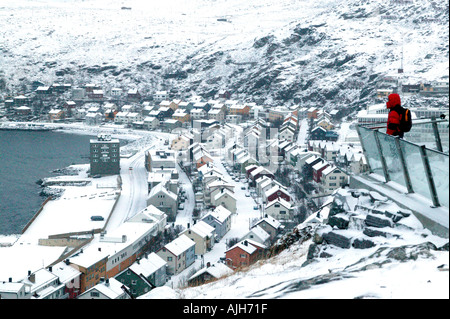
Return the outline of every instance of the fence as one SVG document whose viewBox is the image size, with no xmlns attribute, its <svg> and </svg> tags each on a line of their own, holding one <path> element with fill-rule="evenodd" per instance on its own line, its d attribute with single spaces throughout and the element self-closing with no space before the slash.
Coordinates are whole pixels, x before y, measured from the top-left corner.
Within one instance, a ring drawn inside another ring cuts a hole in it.
<svg viewBox="0 0 450 319">
<path fill-rule="evenodd" d="M 433 138 L 426 137 L 429 142 L 421 145 L 412 142 L 415 133 L 406 135 L 404 139 L 388 135 L 373 128 L 358 125 L 357 130 L 361 143 L 364 152 L 369 166 L 370 172 L 381 176 L 387 182 L 393 181 L 405 187 L 408 193 L 417 193 L 431 200 L 434 206 L 442 206 L 449 207 L 449 174 L 448 169 L 449 165 L 448 142 L 448 121 L 430 121 L 422 125 L 430 125 Z M 415 123 L 412 130 L 416 130 L 418 125 L 423 124 Z M 442 143 L 442 141 L 447 141 L 447 143 Z M 439 128 L 445 129 L 440 131 Z"/>
</svg>

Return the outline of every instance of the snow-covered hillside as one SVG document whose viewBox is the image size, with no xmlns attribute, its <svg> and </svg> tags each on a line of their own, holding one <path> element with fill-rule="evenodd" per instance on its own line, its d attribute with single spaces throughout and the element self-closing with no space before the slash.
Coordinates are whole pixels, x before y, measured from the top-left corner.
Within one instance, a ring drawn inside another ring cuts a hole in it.
<svg viewBox="0 0 450 319">
<path fill-rule="evenodd" d="M 394 203 L 375 192 L 365 190 L 341 189 L 335 193 L 333 203 L 311 216 L 303 223 L 297 226 L 297 231 L 287 235 L 272 250 L 281 249 L 280 253 L 268 259 L 204 285 L 183 289 L 171 289 L 167 286 L 155 289 L 141 298 L 208 299 L 260 298 L 265 299 L 378 299 L 447 299 L 449 295 L 449 263 L 448 240 L 432 235 L 429 230 L 424 229 L 418 220 L 408 211 L 401 209 Z M 377 218 L 381 221 L 391 223 L 392 227 L 373 227 L 372 218 Z"/>
<path fill-rule="evenodd" d="M 100 84 L 107 92 L 111 87 L 138 88 L 143 94 L 162 89 L 175 89 L 182 97 L 193 93 L 212 97 L 219 89 L 227 89 L 234 93 L 233 98 L 256 101 L 269 105 L 297 103 L 336 108 L 363 105 L 370 102 L 374 95 L 377 82 L 384 74 L 395 73 L 400 66 L 403 47 L 405 75 L 436 81 L 448 73 L 448 2 L 434 1 L 302 0 L 267 0 L 263 1 L 217 0 L 180 0 L 158 1 L 118 0 L 3 0 L 0 5 L 0 92 L 19 93 L 27 83 L 37 80 L 50 84 L 56 81 L 78 84 L 89 82 Z"/>
</svg>

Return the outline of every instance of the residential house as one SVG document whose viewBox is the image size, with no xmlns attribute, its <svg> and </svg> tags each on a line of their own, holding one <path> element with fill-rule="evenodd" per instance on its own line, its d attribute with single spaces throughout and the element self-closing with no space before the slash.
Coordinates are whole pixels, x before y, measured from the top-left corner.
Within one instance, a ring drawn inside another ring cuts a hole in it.
<svg viewBox="0 0 450 319">
<path fill-rule="evenodd" d="M 187 101 L 182 101 L 178 104 L 178 108 L 183 110 L 187 113 L 189 114 L 192 109 L 193 109 L 193 105 L 195 105 L 191 102 Z"/>
<path fill-rule="evenodd" d="M 165 131 L 170 132 L 171 132 L 176 129 L 181 127 L 182 125 L 183 124 L 179 121 L 175 119 L 167 119 L 160 123 L 162 128 L 164 128 Z"/>
<path fill-rule="evenodd" d="M 248 240 L 252 240 L 257 242 L 265 246 L 271 245 L 270 244 L 270 234 L 269 234 L 262 228 L 256 225 L 257 226 L 252 227 L 240 240 L 241 241 Z"/>
<path fill-rule="evenodd" d="M 139 90 L 135 88 L 133 89 L 129 89 L 127 93 L 127 99 L 130 100 L 135 101 L 139 101 L 141 98 L 141 94 L 137 91 Z"/>
<path fill-rule="evenodd" d="M 103 121 L 103 115 L 100 113 L 87 112 L 85 119 L 85 123 L 88 125 L 100 125 Z"/>
<path fill-rule="evenodd" d="M 326 138 L 326 136 L 327 130 L 320 126 L 317 126 L 311 130 L 310 137 L 311 140 L 325 140 Z"/>
<path fill-rule="evenodd" d="M 189 146 L 193 144 L 193 136 L 190 134 L 182 134 L 175 138 L 173 139 L 170 148 L 171 150 L 176 151 L 186 150 L 190 147 Z"/>
<path fill-rule="evenodd" d="M 191 110 L 190 115 L 192 120 L 196 120 L 205 119 L 207 117 L 207 113 L 204 109 L 200 108 L 195 108 Z"/>
<path fill-rule="evenodd" d="M 114 123 L 117 124 L 127 124 L 128 122 L 128 117 L 127 119 L 128 112 L 122 112 L 122 111 L 117 113 L 114 119 Z"/>
<path fill-rule="evenodd" d="M 264 211 L 267 215 L 277 220 L 292 220 L 293 218 L 293 208 L 290 202 L 287 201 L 280 197 L 268 202 L 265 206 Z"/>
<path fill-rule="evenodd" d="M 238 114 L 227 114 L 225 117 L 226 120 L 224 120 L 228 123 L 236 125 L 241 123 L 242 121 L 242 115 Z"/>
<path fill-rule="evenodd" d="M 152 188 L 147 198 L 147 206 L 152 205 L 162 211 L 166 213 L 168 217 L 168 221 L 174 221 L 176 216 L 178 203 L 178 198 L 176 194 L 167 189 L 163 183 L 161 183 Z"/>
<path fill-rule="evenodd" d="M 169 96 L 167 91 L 156 91 L 154 94 L 153 98 L 156 103 L 158 103 L 162 101 L 167 99 L 168 97 Z"/>
<path fill-rule="evenodd" d="M 215 207 L 221 206 L 221 205 L 227 209 L 232 213 L 236 213 L 237 209 L 236 203 L 236 199 L 234 193 L 229 190 L 230 189 L 222 188 L 220 191 L 211 196 L 211 205 Z"/>
<path fill-rule="evenodd" d="M 264 192 L 263 196 L 263 200 L 267 202 L 268 203 L 278 198 L 281 198 L 289 202 L 291 201 L 291 196 L 290 194 L 285 187 L 278 184 L 269 189 Z"/>
<path fill-rule="evenodd" d="M 350 171 L 356 174 L 364 173 L 369 171 L 369 167 L 365 156 L 362 152 L 360 153 L 353 153 L 350 159 L 350 165 L 349 163 Z"/>
<path fill-rule="evenodd" d="M 160 121 L 155 117 L 148 116 L 144 118 L 143 123 L 143 128 L 149 130 L 154 130 L 158 128 L 160 124 Z"/>
<path fill-rule="evenodd" d="M 231 98 L 231 94 L 228 90 L 224 89 L 220 89 L 222 90 L 219 90 L 218 94 L 218 98 L 221 99 L 227 100 Z"/>
<path fill-rule="evenodd" d="M 104 95 L 104 94 L 103 90 L 99 89 L 95 89 L 91 91 L 93 92 L 89 92 L 88 95 L 89 98 L 95 100 L 99 100 L 103 99 Z"/>
<path fill-rule="evenodd" d="M 1 281 L 0 284 L 0 292 L 1 298 L 2 300 L 11 299 L 29 299 L 31 295 L 27 294 L 26 286 L 23 282 Z"/>
<path fill-rule="evenodd" d="M 274 242 L 275 240 L 283 229 L 283 225 L 276 219 L 272 216 L 269 216 L 267 213 L 266 216 L 255 223 L 254 226 L 259 226 L 269 234 L 271 242 Z"/>
<path fill-rule="evenodd" d="M 292 128 L 288 126 L 287 126 L 279 130 L 279 140 L 285 140 L 289 142 L 293 142 L 296 134 L 296 131 Z"/>
<path fill-rule="evenodd" d="M 250 184 L 254 187 L 256 184 L 256 180 L 261 177 L 263 176 L 267 176 L 273 179 L 275 177 L 273 173 L 261 166 L 253 170 L 249 173 Z"/>
<path fill-rule="evenodd" d="M 256 262 L 261 257 L 265 247 L 260 244 L 250 240 L 245 240 L 239 242 L 227 250 L 225 252 L 226 265 L 232 269 L 238 269 L 236 268 L 246 267 Z"/>
<path fill-rule="evenodd" d="M 339 188 L 347 184 L 348 184 L 348 175 L 340 169 L 335 166 L 328 166 L 322 173 L 321 187 L 325 193 L 330 193 Z"/>
<path fill-rule="evenodd" d="M 167 278 L 167 262 L 155 253 L 153 251 L 150 255 L 146 254 L 141 258 L 137 259 L 129 268 L 118 274 L 115 278 L 116 279 L 127 287 L 134 298 L 136 298 L 150 291 L 151 289 L 165 285 Z"/>
<path fill-rule="evenodd" d="M 211 250 L 214 245 L 215 241 L 215 228 L 204 222 L 204 221 L 200 220 L 193 225 L 188 224 L 188 228 L 179 234 L 184 235 L 188 237 L 195 242 L 195 254 L 200 256 Z"/>
<path fill-rule="evenodd" d="M 64 119 L 64 111 L 60 109 L 53 109 L 49 111 L 49 121 L 52 122 L 58 121 Z"/>
<path fill-rule="evenodd" d="M 313 181 L 317 182 L 315 183 L 320 183 L 322 175 L 323 170 L 330 165 L 326 160 L 321 160 L 312 167 L 313 173 Z"/>
<path fill-rule="evenodd" d="M 216 238 L 219 242 L 231 228 L 231 217 L 232 213 L 222 205 L 219 205 L 212 211 L 203 216 L 201 220 L 210 225 L 215 229 Z"/>
<path fill-rule="evenodd" d="M 212 119 L 217 121 L 221 123 L 223 123 L 225 119 L 225 112 L 223 109 L 219 108 L 214 108 L 214 107 L 210 109 L 207 114 L 208 115 L 208 119 Z"/>
<path fill-rule="evenodd" d="M 313 107 L 312 107 L 307 110 L 307 117 L 308 119 L 313 118 L 313 119 L 317 118 L 317 114 L 319 110 L 317 108 Z"/>
<path fill-rule="evenodd" d="M 195 242 L 189 238 L 185 235 L 181 235 L 171 242 L 167 244 L 156 252 L 157 255 L 167 262 L 167 273 L 170 275 L 176 275 L 184 270 L 194 263 L 195 259 Z"/>
<path fill-rule="evenodd" d="M 230 105 L 228 109 L 229 114 L 234 115 L 240 115 L 243 117 L 248 117 L 250 111 L 250 107 L 248 105 L 244 104 L 232 104 L 234 105 Z"/>
<path fill-rule="evenodd" d="M 197 169 L 206 164 L 207 163 L 213 162 L 213 160 L 211 156 L 205 149 L 201 148 L 198 148 L 193 154 L 193 164 L 194 162 Z"/>
<path fill-rule="evenodd" d="M 123 92 L 124 91 L 120 88 L 112 88 L 110 93 L 113 98 L 117 98 L 121 96 Z"/>
<path fill-rule="evenodd" d="M 77 299 L 130 299 L 130 297 L 126 291 L 129 289 L 120 282 L 114 278 L 106 278 L 106 279 L 78 296 Z"/>
<path fill-rule="evenodd" d="M 178 109 L 173 113 L 172 118 L 172 119 L 176 120 L 182 123 L 188 123 L 190 120 L 190 114 L 185 111 L 186 110 L 180 109 Z"/>
<path fill-rule="evenodd" d="M 234 272 L 229 267 L 222 263 L 217 263 L 210 265 L 209 261 L 206 266 L 195 273 L 190 277 L 189 276 L 188 282 L 189 286 L 195 286 L 203 284 L 213 280 L 215 280 L 227 275 L 228 275 Z"/>
</svg>

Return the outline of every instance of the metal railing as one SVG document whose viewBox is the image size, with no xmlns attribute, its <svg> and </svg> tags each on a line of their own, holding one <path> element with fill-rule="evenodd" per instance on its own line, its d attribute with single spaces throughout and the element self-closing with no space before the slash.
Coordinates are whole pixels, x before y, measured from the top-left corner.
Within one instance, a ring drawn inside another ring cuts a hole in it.
<svg viewBox="0 0 450 319">
<path fill-rule="evenodd" d="M 442 206 L 449 207 L 449 174 L 448 169 L 449 165 L 448 142 L 448 120 L 431 121 L 420 123 L 414 123 L 412 132 L 405 134 L 404 139 L 385 134 L 379 129 L 382 127 L 369 127 L 358 125 L 357 130 L 370 172 L 381 176 L 385 182 L 393 181 L 405 187 L 408 193 L 417 193 L 431 200 L 435 207 Z M 417 138 L 418 126 L 423 124 L 431 126 L 432 138 L 426 136 L 422 132 L 421 140 Z M 425 136 L 428 142 L 423 142 Z"/>
</svg>

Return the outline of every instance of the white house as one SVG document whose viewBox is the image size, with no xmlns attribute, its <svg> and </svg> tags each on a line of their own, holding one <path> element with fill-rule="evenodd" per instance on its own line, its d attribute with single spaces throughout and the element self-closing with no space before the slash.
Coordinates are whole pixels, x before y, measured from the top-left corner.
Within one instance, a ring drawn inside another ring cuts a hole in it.
<svg viewBox="0 0 450 319">
<path fill-rule="evenodd" d="M 337 189 L 346 184 L 348 184 L 348 175 L 341 170 L 335 166 L 330 166 L 325 169 L 322 172 L 321 187 L 325 193 L 330 193 Z"/>
<path fill-rule="evenodd" d="M 240 241 L 247 240 L 252 240 L 257 242 L 266 246 L 270 244 L 270 234 L 268 233 L 263 229 L 259 226 L 255 226 L 250 229 L 248 233 L 243 236 L 240 240 Z"/>
<path fill-rule="evenodd" d="M 282 198 L 278 198 L 266 204 L 264 210 L 266 214 L 276 219 L 277 220 L 292 220 L 293 216 L 293 212 L 292 205 L 288 202 Z"/>
<path fill-rule="evenodd" d="M 147 206 L 152 205 L 164 212 L 168 215 L 168 221 L 172 221 L 176 219 L 175 218 L 177 211 L 177 203 L 178 199 L 176 194 L 168 190 L 164 185 L 164 183 L 161 183 L 152 188 L 147 198 Z"/>
<path fill-rule="evenodd" d="M 222 189 L 214 195 L 216 196 L 211 196 L 211 205 L 216 207 L 221 205 L 223 206 L 231 212 L 235 214 L 237 209 L 236 206 L 236 199 L 233 193 L 227 189 Z"/>
</svg>

